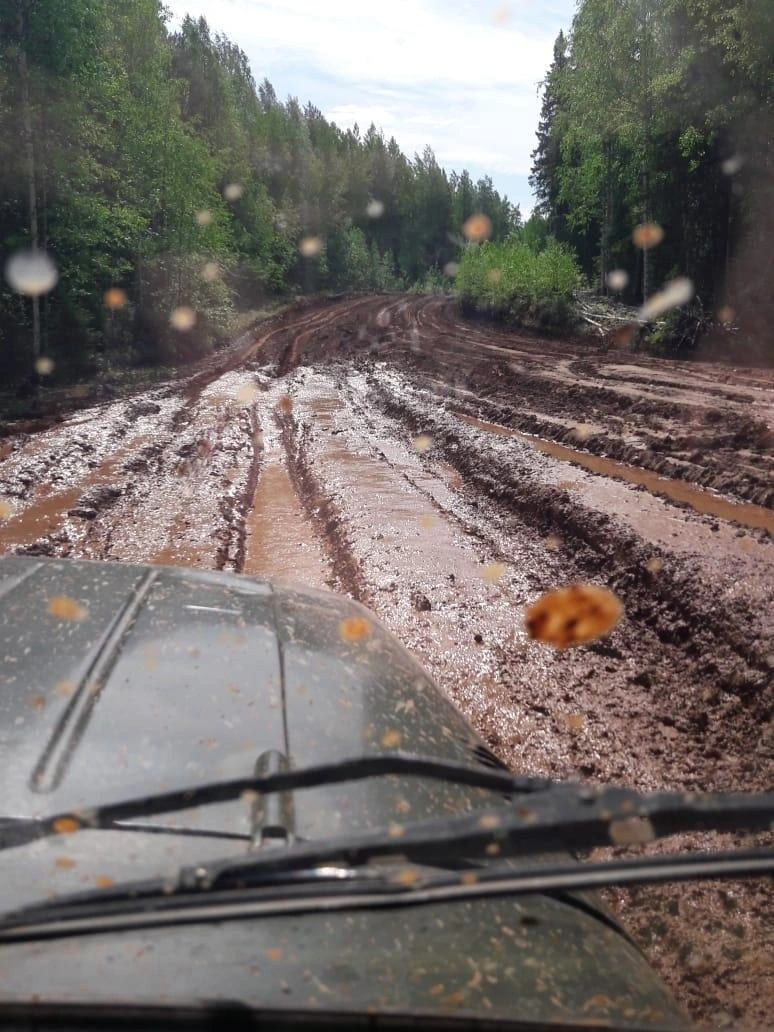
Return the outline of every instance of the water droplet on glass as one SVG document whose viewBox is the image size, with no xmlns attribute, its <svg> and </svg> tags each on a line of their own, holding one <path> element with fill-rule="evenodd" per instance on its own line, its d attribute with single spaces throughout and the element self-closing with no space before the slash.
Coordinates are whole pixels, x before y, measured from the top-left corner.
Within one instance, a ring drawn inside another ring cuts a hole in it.
<svg viewBox="0 0 774 1032">
<path fill-rule="evenodd" d="M 54 821 L 53 830 L 58 834 L 69 834 L 77 832 L 80 828 L 80 824 L 79 821 L 72 817 L 62 817 Z"/>
<path fill-rule="evenodd" d="M 664 566 L 663 560 L 658 557 L 653 557 L 646 562 L 646 569 L 650 572 L 655 574 L 661 572 Z"/>
<path fill-rule="evenodd" d="M 556 535 L 549 535 L 544 539 L 544 544 L 547 549 L 551 551 L 557 551 L 561 546 L 562 542 L 560 537 Z"/>
<path fill-rule="evenodd" d="M 111 310 L 118 310 L 124 307 L 127 302 L 127 294 L 123 289 L 116 287 L 112 287 L 106 291 L 103 296 L 103 300 L 105 307 Z"/>
<path fill-rule="evenodd" d="M 617 596 L 607 588 L 590 584 L 574 584 L 546 593 L 525 611 L 525 626 L 530 638 L 552 645 L 560 650 L 592 641 L 609 633 L 619 621 L 623 613 L 623 608 Z"/>
<path fill-rule="evenodd" d="M 433 441 L 432 437 L 426 434 L 421 434 L 414 439 L 413 445 L 416 452 L 421 453 L 429 451 L 433 445 Z"/>
<path fill-rule="evenodd" d="M 381 739 L 381 743 L 384 748 L 398 748 L 401 743 L 401 736 L 399 732 L 395 730 L 390 730 L 385 732 Z"/>
<path fill-rule="evenodd" d="M 236 399 L 239 404 L 248 405 L 254 401 L 258 392 L 256 387 L 252 384 L 243 384 L 238 390 L 236 394 Z"/>
<path fill-rule="evenodd" d="M 213 215 L 208 209 L 203 209 L 195 212 L 195 220 L 197 225 L 204 228 L 212 224 L 213 220 Z M 238 199 L 236 196 L 234 199 Z"/>
<path fill-rule="evenodd" d="M 299 251 L 302 256 L 306 258 L 312 258 L 317 256 L 321 253 L 323 245 L 322 239 L 316 235 L 302 238 L 299 244 Z"/>
<path fill-rule="evenodd" d="M 202 268 L 201 275 L 202 279 L 208 282 L 212 282 L 218 279 L 221 274 L 220 266 L 214 262 L 206 262 Z"/>
<path fill-rule="evenodd" d="M 502 270 L 498 269 L 493 269 L 488 272 L 486 277 L 489 284 L 494 286 L 500 283 L 502 279 L 503 275 Z"/>
<path fill-rule="evenodd" d="M 594 428 L 588 424 L 582 423 L 575 426 L 570 432 L 572 437 L 581 442 L 584 442 L 594 435 Z"/>
<path fill-rule="evenodd" d="M 458 263 L 451 261 L 444 265 L 443 270 L 443 274 L 448 277 L 452 278 L 456 276 L 459 269 Z"/>
<path fill-rule="evenodd" d="M 586 719 L 584 714 L 567 714 L 565 719 L 568 730 L 574 734 L 580 733 L 584 728 Z"/>
<path fill-rule="evenodd" d="M 0 502 L 0 519 L 7 519 L 11 518 L 14 512 L 13 506 L 6 500 L 2 499 Z"/>
<path fill-rule="evenodd" d="M 492 223 L 489 217 L 481 212 L 470 216 L 465 222 L 462 227 L 465 238 L 471 242 L 481 242 L 488 239 L 492 232 Z"/>
<path fill-rule="evenodd" d="M 398 873 L 393 879 L 395 883 L 409 889 L 419 883 L 420 879 L 420 874 L 417 870 L 409 868 L 405 868 Z"/>
<path fill-rule="evenodd" d="M 375 319 L 376 324 L 381 328 L 385 328 L 391 324 L 391 313 L 386 307 L 385 309 L 380 310 Z"/>
<path fill-rule="evenodd" d="M 492 11 L 492 20 L 495 25 L 503 25 L 507 23 L 511 16 L 511 11 L 507 5 L 501 5 Z"/>
<path fill-rule="evenodd" d="M 664 239 L 664 231 L 661 226 L 656 223 L 644 223 L 637 226 L 633 232 L 632 239 L 635 245 L 643 250 L 647 250 L 655 247 Z"/>
<path fill-rule="evenodd" d="M 629 345 L 633 339 L 637 331 L 637 326 L 634 324 L 627 324 L 613 330 L 611 337 L 611 341 L 614 347 L 625 347 Z"/>
<path fill-rule="evenodd" d="M 363 640 L 369 636 L 371 632 L 371 625 L 365 618 L 359 617 L 349 617 L 340 622 L 339 627 L 339 634 L 342 641 L 349 642 L 358 642 Z"/>
<path fill-rule="evenodd" d="M 196 313 L 189 306 L 179 306 L 170 314 L 170 323 L 173 328 L 182 332 L 189 331 L 196 325 Z"/>
<path fill-rule="evenodd" d="M 240 184 L 235 182 L 227 185 L 226 186 L 223 191 L 223 195 L 226 201 L 231 202 L 236 202 L 241 198 L 244 192 L 244 187 Z"/>
<path fill-rule="evenodd" d="M 678 307 L 690 301 L 694 295 L 694 285 L 688 277 L 680 277 L 667 283 L 662 290 L 654 295 L 640 308 L 639 315 L 641 319 L 650 320 L 673 308 Z"/>
<path fill-rule="evenodd" d="M 717 318 L 722 324 L 727 326 L 732 324 L 735 316 L 735 310 L 729 305 L 724 305 L 717 310 Z"/>
<path fill-rule="evenodd" d="M 58 271 L 55 264 L 48 254 L 42 251 L 22 250 L 11 256 L 5 266 L 5 278 L 12 289 L 18 293 L 33 297 L 42 295 L 49 292 L 58 283 Z"/>
<path fill-rule="evenodd" d="M 482 571 L 482 579 L 489 583 L 495 583 L 501 579 L 506 572 L 506 565 L 500 562 L 493 562 L 485 565 Z"/>
<path fill-rule="evenodd" d="M 35 362 L 35 369 L 38 374 L 42 376 L 48 376 L 54 371 L 55 365 L 54 361 L 49 356 L 40 356 Z"/>
<path fill-rule="evenodd" d="M 612 290 L 618 292 L 625 289 L 629 282 L 629 275 L 624 269 L 614 269 L 607 275 L 606 280 L 608 287 Z"/>
<path fill-rule="evenodd" d="M 65 621 L 73 621 L 78 622 L 84 620 L 88 615 L 88 609 L 70 597 L 64 596 L 56 596 L 49 599 L 47 606 L 48 613 L 58 619 Z"/>
<path fill-rule="evenodd" d="M 379 218 L 384 214 L 385 206 L 382 201 L 375 199 L 371 199 L 367 205 L 366 210 L 367 217 L 374 219 Z"/>
<path fill-rule="evenodd" d="M 654 827 L 649 819 L 634 816 L 611 820 L 608 828 L 611 841 L 617 845 L 634 845 L 641 844 L 651 841 L 656 837 Z"/>
<path fill-rule="evenodd" d="M 744 164 L 744 159 L 740 154 L 736 154 L 724 160 L 721 164 L 721 171 L 726 175 L 731 176 L 740 171 Z"/>
</svg>

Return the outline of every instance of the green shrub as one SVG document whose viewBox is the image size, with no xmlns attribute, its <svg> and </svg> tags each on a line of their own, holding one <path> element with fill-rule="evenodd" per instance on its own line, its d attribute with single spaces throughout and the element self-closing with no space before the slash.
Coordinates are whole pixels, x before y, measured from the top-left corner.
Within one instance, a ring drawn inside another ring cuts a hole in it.
<svg viewBox="0 0 774 1032">
<path fill-rule="evenodd" d="M 579 284 L 580 274 L 574 257 L 564 246 L 552 241 L 538 254 L 520 240 L 501 243 L 470 244 L 463 251 L 456 278 L 456 287 L 463 308 L 482 312 L 496 318 L 549 330 L 561 330 L 574 322 L 574 293 Z"/>
</svg>

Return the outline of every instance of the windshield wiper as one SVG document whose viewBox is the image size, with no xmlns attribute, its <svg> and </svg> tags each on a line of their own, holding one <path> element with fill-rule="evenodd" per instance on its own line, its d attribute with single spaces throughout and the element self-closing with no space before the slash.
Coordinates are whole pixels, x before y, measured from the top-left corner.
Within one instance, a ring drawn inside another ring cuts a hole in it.
<svg viewBox="0 0 774 1032">
<path fill-rule="evenodd" d="M 415 776 L 494 791 L 507 795 L 544 791 L 556 784 L 548 779 L 513 775 L 507 772 L 470 767 L 464 764 L 398 753 L 386 755 L 362 756 L 317 766 L 194 785 L 168 792 L 136 797 L 116 803 L 64 812 L 43 818 L 7 818 L 0 822 L 0 850 L 26 844 L 35 839 L 83 829 L 104 829 L 113 827 L 119 822 L 231 801 L 244 797 L 245 793 L 269 795 L 393 774 Z"/>
<path fill-rule="evenodd" d="M 41 823 L 43 835 L 55 831 L 58 822 L 65 821 L 84 829 L 99 827 L 109 818 L 168 810 L 174 804 L 188 806 L 232 798 L 235 791 L 258 791 L 267 794 L 387 773 L 417 773 L 499 790 L 506 795 L 522 794 L 522 798 L 457 817 L 425 820 L 313 842 L 298 842 L 280 850 L 249 854 L 181 869 L 175 882 L 158 879 L 120 884 L 111 890 L 59 898 L 53 906 L 57 910 L 90 904 L 145 901 L 152 897 L 195 896 L 270 884 L 336 863 L 352 868 L 393 856 L 426 866 L 447 867 L 454 859 L 491 865 L 507 858 L 523 857 L 562 848 L 580 850 L 613 845 L 636 845 L 680 831 L 768 831 L 774 822 L 774 793 L 642 793 L 628 789 L 530 779 L 409 756 L 384 757 L 366 757 L 318 767 L 220 783 L 51 818 Z M 576 863 L 518 871 L 510 866 L 496 892 L 547 891 L 596 885 L 702 877 L 755 876 L 774 873 L 774 849 L 648 857 L 596 865 Z M 42 920 L 52 907 L 36 905 L 5 916 L 0 928 L 23 921 Z"/>
</svg>

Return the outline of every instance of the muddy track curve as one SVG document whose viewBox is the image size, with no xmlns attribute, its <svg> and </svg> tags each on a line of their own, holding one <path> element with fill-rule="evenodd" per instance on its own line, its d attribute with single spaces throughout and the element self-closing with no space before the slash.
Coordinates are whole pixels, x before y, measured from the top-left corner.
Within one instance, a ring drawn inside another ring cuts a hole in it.
<svg viewBox="0 0 774 1032">
<path fill-rule="evenodd" d="M 273 317 L 229 350 L 211 356 L 188 375 L 123 401 L 99 405 L 39 433 L 6 438 L 0 466 L 0 551 L 189 565 L 331 588 L 365 601 L 422 662 L 496 752 L 515 769 L 552 776 L 688 789 L 768 787 L 774 774 L 772 586 L 774 582 L 774 378 L 771 372 L 602 351 L 594 342 L 549 340 L 464 321 L 449 299 L 388 295 L 309 301 Z M 735 883 L 611 892 L 609 900 L 693 1016 L 707 1023 L 763 1028 L 774 1005 L 765 890 L 760 885 Z M 622 599 L 626 616 L 609 639 L 559 655 L 527 639 L 521 617 L 524 606 L 550 587 L 580 578 L 610 585 Z M 692 836 L 686 846 L 727 844 L 729 838 Z"/>
</svg>

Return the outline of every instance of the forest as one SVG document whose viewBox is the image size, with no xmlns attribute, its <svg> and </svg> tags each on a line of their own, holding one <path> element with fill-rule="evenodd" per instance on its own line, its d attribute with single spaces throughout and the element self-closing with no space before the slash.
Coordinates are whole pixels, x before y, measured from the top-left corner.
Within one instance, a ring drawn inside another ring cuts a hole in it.
<svg viewBox="0 0 774 1032">
<path fill-rule="evenodd" d="M 212 33 L 205 21 L 186 18 L 177 32 L 169 29 L 160 0 L 10 0 L 0 6 L 0 235 L 3 262 L 20 250 L 38 250 L 52 257 L 59 279 L 52 290 L 32 298 L 5 288 L 0 293 L 0 370 L 6 382 L 26 381 L 35 367 L 64 378 L 90 374 L 104 362 L 175 362 L 198 357 L 232 334 L 234 311 L 259 306 L 268 298 L 319 291 L 404 289 L 429 278 L 435 284 L 460 251 L 460 227 L 473 212 L 488 216 L 493 240 L 504 240 L 519 223 L 519 210 L 498 194 L 489 178 L 473 182 L 468 172 L 446 174 L 430 149 L 408 158 L 372 124 L 365 132 L 339 129 L 310 103 L 303 108 L 294 97 L 282 102 L 266 79 L 256 84 L 245 54 L 229 39 Z"/>
<path fill-rule="evenodd" d="M 576 292 L 580 286 L 639 306 L 675 278 L 690 282 L 692 299 L 659 321 L 660 343 L 694 346 L 698 328 L 732 327 L 737 351 L 757 360 L 771 353 L 771 304 L 767 264 L 774 222 L 774 25 L 769 0 L 580 0 L 572 26 L 558 36 L 544 82 L 531 181 L 538 204 L 527 223 L 489 179 L 443 170 L 430 149 L 408 157 L 375 126 L 341 130 L 311 103 L 279 99 L 268 79 L 257 82 L 241 48 L 192 17 L 173 30 L 160 0 L 10 0 L 0 6 L 0 247 L 9 282 L 9 257 L 30 251 L 51 256 L 57 283 L 31 297 L 4 284 L 0 296 L 0 371 L 6 384 L 34 385 L 40 372 L 62 380 L 91 375 L 105 366 L 180 362 L 197 358 L 235 335 L 239 318 L 275 299 L 319 292 L 456 289 L 464 307 L 558 333 L 577 328 Z M 487 232 L 470 243 L 462 229 L 471 216 L 483 216 Z M 632 232 L 644 223 L 662 238 L 657 246 L 639 246 Z"/>
<path fill-rule="evenodd" d="M 774 357 L 771 335 L 770 253 L 774 222 L 774 10 L 770 0 L 581 0 L 569 33 L 560 32 L 543 86 L 541 114 L 531 180 L 549 234 L 573 250 L 589 283 L 604 295 L 628 279 L 621 296 L 637 305 L 674 277 L 688 277 L 695 291 L 692 315 L 706 320 L 720 309 L 722 322 L 733 322 L 754 354 Z M 657 247 L 637 247 L 632 236 L 637 226 L 654 224 L 664 233 Z"/>
</svg>

